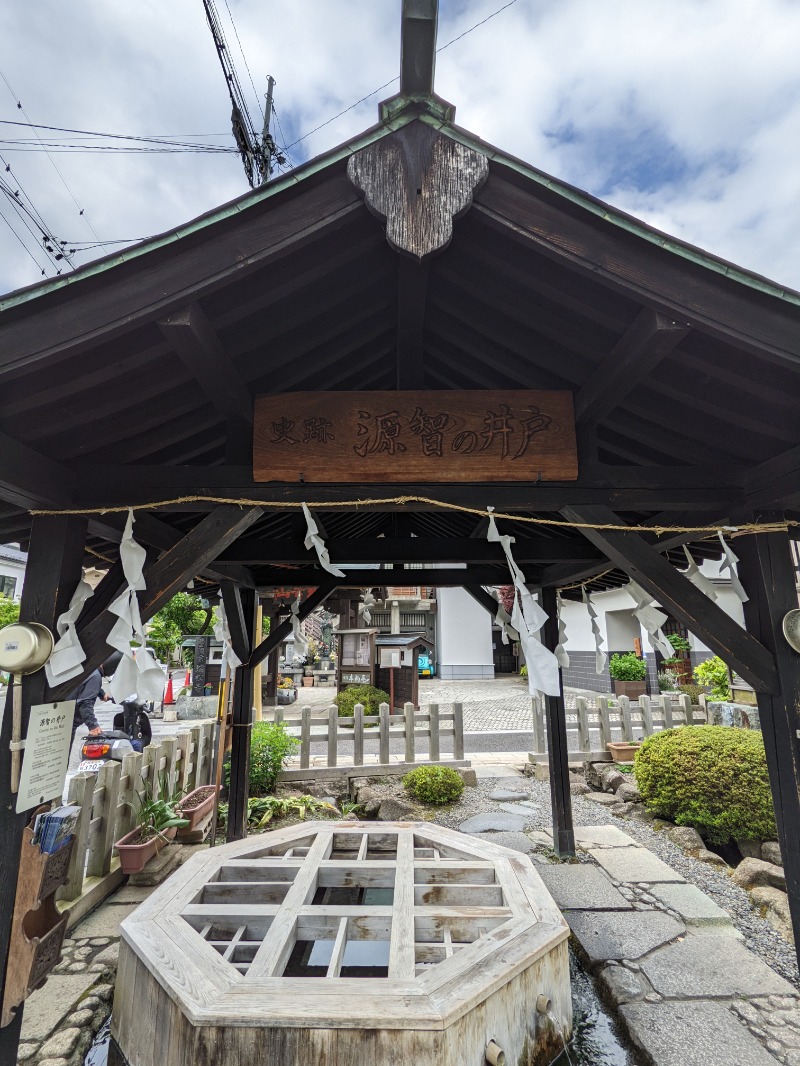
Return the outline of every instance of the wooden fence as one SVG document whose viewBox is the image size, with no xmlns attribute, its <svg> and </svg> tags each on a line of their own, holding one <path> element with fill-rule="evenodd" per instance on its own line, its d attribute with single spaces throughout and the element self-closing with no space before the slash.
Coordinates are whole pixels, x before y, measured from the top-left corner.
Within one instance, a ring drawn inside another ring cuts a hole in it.
<svg viewBox="0 0 800 1066">
<path fill-rule="evenodd" d="M 682 694 L 674 700 L 667 696 L 651 697 L 643 696 L 633 703 L 626 697 L 598 697 L 591 708 L 586 698 L 580 697 L 575 698 L 575 709 L 566 711 L 567 739 L 570 760 L 608 757 L 607 742 L 614 740 L 638 741 L 658 730 L 669 729 L 679 725 L 704 725 L 708 722 L 705 707 L 693 706 L 688 695 Z M 547 760 L 546 726 L 543 700 L 535 697 L 533 701 L 533 724 L 534 742 L 533 761 L 542 762 Z"/>
<path fill-rule="evenodd" d="M 171 793 L 178 789 L 184 793 L 211 781 L 214 722 L 203 722 L 151 743 L 143 752 L 128 754 L 121 762 L 111 761 L 104 764 L 97 773 L 79 773 L 70 780 L 68 802 L 79 807 L 80 811 L 75 829 L 75 840 L 67 880 L 58 893 L 59 910 L 70 910 L 70 927 L 118 886 L 124 878 L 119 869 L 119 861 L 113 854 L 113 844 L 134 827 L 136 803 L 134 793 L 141 795 L 148 784 L 153 794 L 157 796 L 160 780 L 165 779 Z"/>
<path fill-rule="evenodd" d="M 297 712 L 286 714 L 287 707 L 274 707 L 274 721 L 283 721 L 300 740 L 299 767 L 283 771 L 280 776 L 284 779 L 309 777 L 308 770 L 311 766 L 312 744 L 325 745 L 325 766 L 315 769 L 316 774 L 320 771 L 368 766 L 370 773 L 400 772 L 420 762 L 416 749 L 416 739 L 426 740 L 427 752 L 422 761 L 461 766 L 464 762 L 464 738 L 462 705 L 455 703 L 451 711 L 440 711 L 438 704 L 431 704 L 426 712 L 416 712 L 413 703 L 406 703 L 402 714 L 391 713 L 388 704 L 380 704 L 378 715 L 366 715 L 361 704 L 356 705 L 353 718 L 339 718 L 336 705 L 318 712 L 306 707 Z M 391 762 L 390 744 L 391 739 L 403 739 L 403 762 Z M 352 755 L 345 763 L 340 760 L 339 746 L 352 743 Z M 441 752 L 441 739 L 452 737 L 452 752 Z M 372 762 L 369 756 L 377 756 L 377 762 Z"/>
</svg>

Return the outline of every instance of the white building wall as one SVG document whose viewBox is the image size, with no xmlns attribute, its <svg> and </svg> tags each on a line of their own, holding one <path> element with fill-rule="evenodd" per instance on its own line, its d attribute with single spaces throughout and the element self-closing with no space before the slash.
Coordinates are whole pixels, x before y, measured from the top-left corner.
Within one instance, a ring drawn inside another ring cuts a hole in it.
<svg viewBox="0 0 800 1066">
<path fill-rule="evenodd" d="M 437 657 L 438 674 L 443 679 L 494 679 L 494 673 L 491 624 L 492 620 L 490 614 L 462 588 L 440 588 L 437 593 L 437 638 L 438 642 Z"/>
<path fill-rule="evenodd" d="M 0 578 L 11 578 L 15 583 L 12 599 L 18 601 L 21 596 L 24 583 L 25 571 L 25 554 L 13 548 L 0 545 Z M 0 590 L 6 583 L 0 582 Z M 20 556 L 14 559 L 10 556 Z"/>
</svg>

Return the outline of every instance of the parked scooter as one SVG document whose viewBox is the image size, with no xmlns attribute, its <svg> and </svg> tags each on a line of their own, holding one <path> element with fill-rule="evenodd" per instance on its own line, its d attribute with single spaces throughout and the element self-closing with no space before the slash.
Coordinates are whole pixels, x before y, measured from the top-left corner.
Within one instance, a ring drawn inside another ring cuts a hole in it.
<svg viewBox="0 0 800 1066">
<path fill-rule="evenodd" d="M 81 750 L 81 760 L 78 766 L 78 772 L 97 772 L 103 764 L 111 760 L 120 761 L 128 754 L 141 751 L 152 742 L 152 728 L 144 705 L 135 694 L 121 703 L 123 710 L 114 715 L 113 728 L 102 733 L 85 737 Z"/>
</svg>

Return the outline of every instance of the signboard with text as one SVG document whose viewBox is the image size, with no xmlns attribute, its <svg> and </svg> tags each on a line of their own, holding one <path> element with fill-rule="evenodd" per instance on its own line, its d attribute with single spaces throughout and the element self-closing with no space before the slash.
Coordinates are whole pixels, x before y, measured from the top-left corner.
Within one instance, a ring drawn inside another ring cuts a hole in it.
<svg viewBox="0 0 800 1066">
<path fill-rule="evenodd" d="M 572 393 L 565 391 L 514 391 L 433 391 L 289 393 L 257 397 L 255 404 L 253 480 L 363 483 L 408 482 L 576 480 L 578 472 Z"/>
</svg>

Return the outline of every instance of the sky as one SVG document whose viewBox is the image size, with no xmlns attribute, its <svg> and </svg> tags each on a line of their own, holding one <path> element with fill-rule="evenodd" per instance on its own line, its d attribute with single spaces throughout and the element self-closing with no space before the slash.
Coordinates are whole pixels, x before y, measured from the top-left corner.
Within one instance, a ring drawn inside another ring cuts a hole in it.
<svg viewBox="0 0 800 1066">
<path fill-rule="evenodd" d="M 800 1 L 789 0 L 441 0 L 435 91 L 457 107 L 456 122 L 479 137 L 669 233 L 789 287 L 800 290 Z M 79 249 L 71 260 L 76 266 L 125 246 L 87 247 L 100 241 L 131 242 L 172 228 L 248 190 L 247 180 L 236 152 L 119 151 L 159 145 L 12 125 L 21 122 L 125 136 L 161 137 L 231 149 L 229 97 L 201 0 L 11 0 L 0 7 L 0 173 L 7 191 L 0 194 L 0 294 L 71 268 L 46 256 L 40 236 L 25 229 L 9 195 L 40 217 L 51 236 Z M 327 150 L 376 123 L 378 102 L 397 91 L 399 69 L 401 0 L 217 0 L 218 14 L 251 112 L 259 128 L 267 74 L 276 78 L 274 136 L 294 166 Z M 77 146 L 82 150 L 41 149 L 36 134 L 48 145 Z"/>
</svg>

